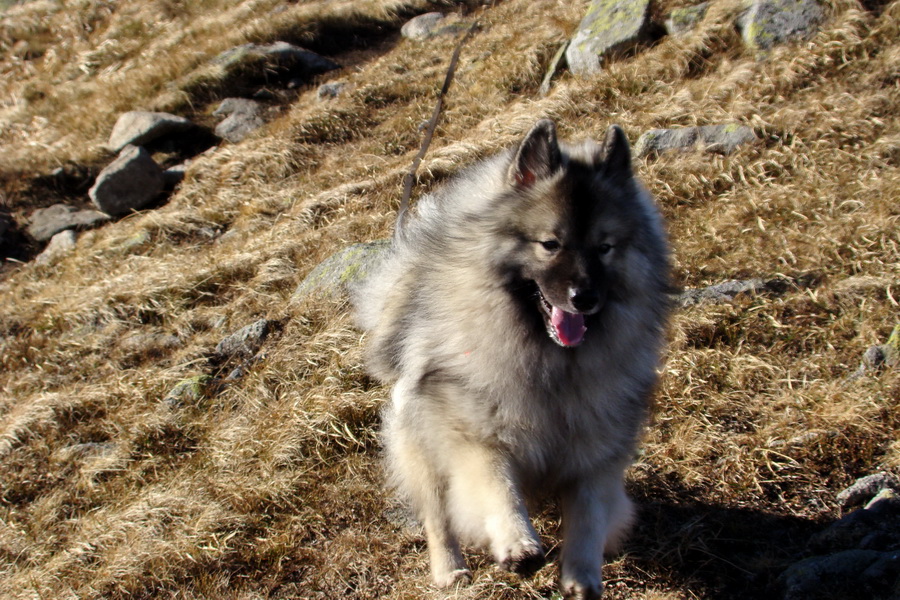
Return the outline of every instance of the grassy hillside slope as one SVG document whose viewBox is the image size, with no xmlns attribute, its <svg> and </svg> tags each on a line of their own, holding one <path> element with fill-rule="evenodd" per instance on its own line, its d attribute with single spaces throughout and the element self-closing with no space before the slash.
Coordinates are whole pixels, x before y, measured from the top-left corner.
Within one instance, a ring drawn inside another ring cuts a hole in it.
<svg viewBox="0 0 900 600">
<path fill-rule="evenodd" d="M 32 209 L 60 202 L 84 206 L 91 177 L 113 157 L 102 148 L 119 113 L 134 109 L 170 110 L 207 126 L 228 87 L 208 65 L 215 55 L 243 42 L 290 41 L 331 57 L 344 67 L 304 87 L 272 92 L 281 112 L 264 129 L 237 145 L 224 144 L 195 158 L 184 181 L 163 205 L 80 234 L 75 252 L 50 265 L 8 262 L 0 282 L 0 596 L 7 598 L 444 598 L 429 588 L 423 538 L 383 489 L 376 427 L 386 392 L 364 374 L 360 339 L 342 302 L 291 297 L 300 280 L 321 260 L 349 243 L 385 237 L 393 223 L 403 175 L 414 157 L 456 39 L 449 35 L 418 43 L 399 37 L 399 27 L 413 15 L 438 8 L 482 25 L 465 49 L 434 143 L 420 170 L 418 194 L 475 160 L 514 142 L 542 115 L 555 118 L 564 138 L 600 137 L 610 123 L 619 123 L 632 141 L 650 128 L 738 122 L 752 127 L 760 141 L 729 156 L 695 152 L 637 159 L 634 164 L 668 219 L 678 284 L 696 288 L 730 279 L 780 277 L 792 282 L 783 293 L 739 296 L 730 302 L 686 307 L 675 312 L 655 413 L 628 487 L 642 507 L 640 524 L 624 552 L 604 568 L 611 598 L 767 598 L 781 570 L 806 555 L 809 536 L 840 515 L 834 495 L 859 476 L 880 470 L 900 472 L 900 375 L 895 368 L 850 379 L 868 346 L 885 342 L 900 315 L 900 4 L 830 0 L 826 22 L 813 39 L 777 47 L 764 57 L 745 48 L 733 24 L 741 2 L 714 0 L 700 27 L 686 37 L 665 37 L 586 80 L 563 72 L 545 98 L 537 93 L 548 61 L 581 20 L 586 2 L 510 0 L 488 4 L 415 0 L 33 1 L 0 14 L 0 190 L 8 210 L 24 225 Z M 486 556 L 475 555 L 476 581 L 459 598 L 548 598 L 555 594 L 555 564 L 525 582 L 494 570 Z M 213 355 L 221 338 L 262 317 L 278 324 L 242 377 L 221 381 L 237 365 Z M 547 548 L 556 549 L 558 516 L 549 508 L 537 518 Z M 341 80 L 350 86 L 333 101 L 317 101 L 315 83 Z M 663 0 L 653 9 L 660 17 L 686 1 Z M 168 164 L 181 157 L 163 151 L 156 158 Z"/>
</svg>

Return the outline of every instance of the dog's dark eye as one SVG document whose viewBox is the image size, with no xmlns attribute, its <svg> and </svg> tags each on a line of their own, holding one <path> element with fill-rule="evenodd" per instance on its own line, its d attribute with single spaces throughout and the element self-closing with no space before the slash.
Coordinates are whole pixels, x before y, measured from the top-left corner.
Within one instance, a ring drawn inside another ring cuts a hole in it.
<svg viewBox="0 0 900 600">
<path fill-rule="evenodd" d="M 550 252 L 554 252 L 560 249 L 561 245 L 557 240 L 551 240 L 547 240 L 539 242 L 542 247 L 546 250 Z"/>
<path fill-rule="evenodd" d="M 603 244 L 602 244 L 598 247 L 598 251 L 600 255 L 605 255 L 609 253 L 613 248 L 613 245 L 605 243 Z"/>
</svg>

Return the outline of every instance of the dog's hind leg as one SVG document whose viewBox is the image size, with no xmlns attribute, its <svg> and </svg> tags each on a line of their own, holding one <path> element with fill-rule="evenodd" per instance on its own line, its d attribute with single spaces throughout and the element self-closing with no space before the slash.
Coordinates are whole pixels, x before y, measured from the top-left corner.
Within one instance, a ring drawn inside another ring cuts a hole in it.
<svg viewBox="0 0 900 600">
<path fill-rule="evenodd" d="M 561 560 L 561 572 L 560 587 L 565 598 L 582 600 L 597 599 L 601 597 L 603 588 L 601 572 L 604 550 L 612 551 L 624 535 L 630 523 L 633 511 L 631 502 L 625 494 L 621 474 L 605 474 L 589 480 L 576 482 L 562 493 L 563 545 Z"/>
</svg>

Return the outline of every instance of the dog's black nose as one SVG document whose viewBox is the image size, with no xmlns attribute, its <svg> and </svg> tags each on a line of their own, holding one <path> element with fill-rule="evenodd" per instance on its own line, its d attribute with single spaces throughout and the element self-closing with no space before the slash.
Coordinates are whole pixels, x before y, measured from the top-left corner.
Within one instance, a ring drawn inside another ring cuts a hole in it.
<svg viewBox="0 0 900 600">
<path fill-rule="evenodd" d="M 572 289 L 570 292 L 570 299 L 573 306 L 577 311 L 584 313 L 590 312 L 597 308 L 600 298 L 598 291 L 591 289 Z"/>
</svg>

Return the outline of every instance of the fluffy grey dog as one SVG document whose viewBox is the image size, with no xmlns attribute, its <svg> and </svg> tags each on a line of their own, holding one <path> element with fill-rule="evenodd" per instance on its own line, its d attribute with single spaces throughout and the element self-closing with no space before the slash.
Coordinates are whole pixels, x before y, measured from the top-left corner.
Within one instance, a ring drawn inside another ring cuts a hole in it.
<svg viewBox="0 0 900 600">
<path fill-rule="evenodd" d="M 624 472 L 632 461 L 654 387 L 668 304 L 669 265 L 667 244 L 661 220 L 650 196 L 632 174 L 629 144 L 620 128 L 610 126 L 604 144 L 558 142 L 554 122 L 540 119 L 518 145 L 463 172 L 438 191 L 421 199 L 413 216 L 398 229 L 391 250 L 353 296 L 359 322 L 368 333 L 367 363 L 374 376 L 394 386 L 391 401 L 384 411 L 383 437 L 391 479 L 425 524 L 434 582 L 441 587 L 471 580 L 460 543 L 488 548 L 502 568 L 524 572 L 544 563 L 542 544 L 530 521 L 527 505 L 548 497 L 559 501 L 562 515 L 561 591 L 568 598 L 598 598 L 602 592 L 601 566 L 604 550 L 611 551 L 627 530 L 634 511 L 623 486 Z"/>
</svg>

